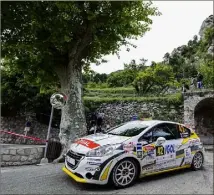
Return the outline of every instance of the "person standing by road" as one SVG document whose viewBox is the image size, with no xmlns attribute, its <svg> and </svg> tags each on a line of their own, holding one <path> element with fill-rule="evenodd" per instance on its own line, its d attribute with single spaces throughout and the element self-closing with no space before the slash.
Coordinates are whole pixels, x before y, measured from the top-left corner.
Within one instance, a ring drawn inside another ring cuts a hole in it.
<svg viewBox="0 0 214 195">
<path fill-rule="evenodd" d="M 28 117 L 25 124 L 24 132 L 24 136 L 27 136 L 27 134 L 30 130 L 31 126 L 31 119 L 32 118 Z M 24 137 L 24 143 L 26 143 L 26 139 Z"/>
<path fill-rule="evenodd" d="M 93 112 L 90 118 L 90 123 L 89 130 L 88 134 L 93 134 L 96 128 L 97 120 L 97 115 L 94 111 L 94 114 Z"/>
<path fill-rule="evenodd" d="M 96 132 L 102 132 L 102 128 L 104 116 L 104 113 L 99 113 L 97 116 L 97 127 Z"/>
<path fill-rule="evenodd" d="M 202 84 L 204 83 L 202 83 L 203 77 L 203 75 L 199 72 L 198 71 L 197 80 L 197 86 L 200 90 L 202 88 Z"/>
</svg>

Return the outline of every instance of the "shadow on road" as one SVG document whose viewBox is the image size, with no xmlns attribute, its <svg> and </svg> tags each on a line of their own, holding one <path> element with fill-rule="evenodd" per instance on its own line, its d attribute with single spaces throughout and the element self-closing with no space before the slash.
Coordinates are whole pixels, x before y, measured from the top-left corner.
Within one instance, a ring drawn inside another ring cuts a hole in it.
<svg viewBox="0 0 214 195">
<path fill-rule="evenodd" d="M 184 169 L 182 170 L 177 170 L 172 172 L 159 174 L 158 175 L 143 177 L 145 178 L 138 179 L 134 185 L 146 185 L 153 181 L 165 179 L 167 177 L 175 177 L 179 175 L 181 176 L 179 177 L 185 177 L 185 174 L 188 174 L 192 172 L 192 170 L 188 169 Z M 102 185 L 88 184 L 84 184 L 78 183 L 73 180 L 68 176 L 67 178 L 77 190 L 84 191 L 98 191 L 96 192 L 103 191 L 101 192 L 105 191 L 116 190 L 113 185 Z M 207 168 L 202 168 L 205 169 Z"/>
</svg>

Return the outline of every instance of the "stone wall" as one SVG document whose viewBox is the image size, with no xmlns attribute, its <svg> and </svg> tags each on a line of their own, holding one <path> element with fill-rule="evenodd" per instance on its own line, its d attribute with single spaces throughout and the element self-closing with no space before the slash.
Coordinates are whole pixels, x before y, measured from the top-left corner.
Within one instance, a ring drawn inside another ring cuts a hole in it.
<svg viewBox="0 0 214 195">
<path fill-rule="evenodd" d="M 14 132 L 18 134 L 24 134 L 25 123 L 26 123 L 25 117 L 19 116 L 15 116 L 17 117 L 1 117 L 1 130 L 10 131 Z M 32 126 L 29 133 L 26 135 L 29 136 L 36 137 L 41 139 L 44 140 L 46 139 L 48 128 L 48 126 L 40 123 L 35 119 L 33 120 L 32 121 Z M 2 138 L 2 142 L 5 143 L 16 143 L 19 141 L 15 142 L 14 142 L 13 138 L 12 140 L 10 135 L 6 135 L 2 134 L 1 136 Z M 58 138 L 59 130 L 58 128 L 54 128 L 52 127 L 51 129 L 50 138 Z M 33 142 L 28 141 L 28 144 L 35 144 L 37 143 Z"/>
<path fill-rule="evenodd" d="M 165 120 L 170 120 L 174 121 L 183 122 L 183 105 L 181 104 L 176 106 L 176 105 L 166 103 L 162 102 L 145 102 L 147 103 L 139 102 L 119 102 L 117 103 L 103 103 L 97 108 L 96 112 L 101 112 L 105 114 L 104 123 L 110 125 L 110 127 L 118 124 L 123 122 L 130 121 L 133 115 L 138 115 L 139 118 L 145 118 L 152 117 L 152 119 Z M 25 122 L 25 117 L 16 116 L 18 117 L 1 117 L 1 129 L 7 131 L 11 131 L 20 134 L 24 134 L 24 129 L 26 121 Z M 46 138 L 48 126 L 40 123 L 33 119 L 31 129 L 27 136 L 37 137 L 45 140 Z M 19 139 L 12 139 L 11 135 L 1 134 L 1 143 L 24 143 Z M 59 129 L 55 128 L 51 128 L 51 134 L 50 138 L 54 138 L 58 139 Z M 38 142 L 33 142 L 28 139 L 27 144 L 41 144 Z"/>
<path fill-rule="evenodd" d="M 196 123 L 198 120 L 196 114 L 197 109 L 201 115 L 198 115 L 200 119 L 203 119 L 206 113 L 206 109 L 204 113 L 203 114 L 203 109 L 207 107 L 209 110 L 213 108 L 214 104 L 212 100 L 213 99 L 214 101 L 214 91 L 210 91 L 202 90 L 200 91 L 184 93 L 184 123 L 189 124 L 192 128 L 196 129 L 196 132 L 200 134 L 205 135 L 206 131 L 206 129 L 203 125 L 203 127 L 198 127 L 202 130 L 199 132 L 197 130 L 198 128 Z M 213 113 L 211 113 L 210 116 L 213 116 Z M 208 119 L 208 117 L 205 117 L 205 119 Z"/>
<path fill-rule="evenodd" d="M 8 166 L 21 165 L 38 164 L 43 157 L 44 150 L 45 146 L 25 146 L 21 147 L 6 145 L 1 145 L 1 166 Z"/>
<path fill-rule="evenodd" d="M 110 125 L 111 127 L 120 123 L 130 121 L 134 115 L 137 115 L 139 119 L 145 118 L 152 117 L 152 119 L 161 120 L 170 120 L 179 122 L 183 123 L 183 104 L 177 106 L 172 104 L 170 105 L 166 103 L 154 103 L 149 102 L 145 103 L 141 102 L 120 102 L 116 103 L 113 103 L 109 104 L 105 103 L 100 106 L 97 110 L 97 112 L 99 112 L 104 113 L 104 117 L 105 117 L 104 121 L 106 125 Z"/>
</svg>

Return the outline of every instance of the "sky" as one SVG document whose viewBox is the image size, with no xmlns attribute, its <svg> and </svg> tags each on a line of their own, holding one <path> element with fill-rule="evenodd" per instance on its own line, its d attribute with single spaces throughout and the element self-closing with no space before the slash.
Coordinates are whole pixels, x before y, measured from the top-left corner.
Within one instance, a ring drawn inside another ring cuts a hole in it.
<svg viewBox="0 0 214 195">
<path fill-rule="evenodd" d="M 92 64 L 91 69 L 99 73 L 106 73 L 108 74 L 114 71 L 124 69 L 124 63 L 129 63 L 133 58 L 139 63 L 139 59 L 143 58 L 148 59 L 148 65 L 153 61 L 158 62 L 162 61 L 164 54 L 168 52 L 171 53 L 173 49 L 188 43 L 188 41 L 192 39 L 194 35 L 198 35 L 202 23 L 209 15 L 213 14 L 213 1 L 153 1 L 153 6 L 157 7 L 162 14 L 161 16 L 150 17 L 153 21 L 153 23 L 151 26 L 151 30 L 149 31 L 141 38 L 132 42 L 137 45 L 137 48 L 131 48 L 130 52 L 127 52 L 125 48 L 121 48 L 120 55 L 120 59 L 115 55 L 108 55 L 103 58 L 109 61 L 98 66 Z"/>
</svg>

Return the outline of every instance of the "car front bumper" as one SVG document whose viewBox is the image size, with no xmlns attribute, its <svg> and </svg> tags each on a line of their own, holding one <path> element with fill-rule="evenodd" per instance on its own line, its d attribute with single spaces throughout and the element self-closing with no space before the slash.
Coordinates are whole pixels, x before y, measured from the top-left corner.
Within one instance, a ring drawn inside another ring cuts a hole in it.
<svg viewBox="0 0 214 195">
<path fill-rule="evenodd" d="M 65 166 L 67 165 L 63 166 L 62 170 L 74 180 L 79 183 L 83 183 L 94 184 L 103 185 L 107 184 L 108 180 L 100 181 L 101 180 L 96 180 L 92 179 L 82 178 L 78 176 L 68 168 Z"/>
<path fill-rule="evenodd" d="M 69 170 L 65 167 L 67 166 L 63 166 L 62 170 L 68 175 L 72 178 L 77 182 L 82 183 L 87 183 L 87 180 L 79 177 L 77 176 Z"/>
</svg>

